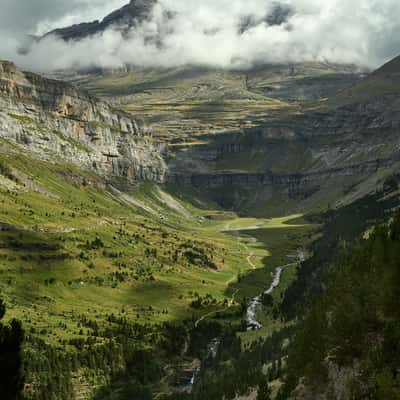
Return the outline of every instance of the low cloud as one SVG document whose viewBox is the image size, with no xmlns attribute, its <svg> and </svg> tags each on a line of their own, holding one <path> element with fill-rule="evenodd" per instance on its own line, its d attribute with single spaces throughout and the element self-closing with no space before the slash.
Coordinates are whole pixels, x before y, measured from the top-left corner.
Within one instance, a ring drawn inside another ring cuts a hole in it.
<svg viewBox="0 0 400 400">
<path fill-rule="evenodd" d="M 82 21 L 91 16 L 98 18 L 99 13 L 106 11 L 103 0 L 90 1 L 96 6 L 89 7 L 89 0 L 73 0 L 67 11 L 57 0 L 47 0 L 53 5 L 52 12 L 34 21 L 22 18 L 19 31 L 0 24 L 0 34 L 9 39 L 0 43 L 0 57 L 12 59 L 25 68 L 43 71 L 67 68 L 88 68 L 92 67 L 117 68 L 129 64 L 148 67 L 172 67 L 192 64 L 211 67 L 228 68 L 245 68 L 262 63 L 278 63 L 312 61 L 354 64 L 362 66 L 375 67 L 400 53 L 400 2 L 396 0 L 354 0 L 350 3 L 346 0 L 286 0 L 282 1 L 252 0 L 159 0 L 148 20 L 128 31 L 115 28 L 93 37 L 76 42 L 65 42 L 54 37 L 48 37 L 37 43 L 32 44 L 30 52 L 24 55 L 17 53 L 24 41 L 19 33 L 23 30 L 42 34 L 44 27 L 52 28 Z M 124 1 L 107 2 L 107 8 L 121 6 Z M 23 15 L 30 15 L 30 6 L 23 5 Z"/>
</svg>

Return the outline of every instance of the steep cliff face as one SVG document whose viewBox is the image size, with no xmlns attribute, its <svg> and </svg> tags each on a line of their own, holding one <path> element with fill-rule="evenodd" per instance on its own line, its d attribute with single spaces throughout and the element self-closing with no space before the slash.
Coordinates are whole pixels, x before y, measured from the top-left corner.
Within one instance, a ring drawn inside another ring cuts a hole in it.
<svg viewBox="0 0 400 400">
<path fill-rule="evenodd" d="M 400 129 L 400 99 L 397 95 L 391 94 L 366 99 L 332 108 L 322 108 L 318 111 L 309 111 L 302 114 L 283 115 L 262 123 L 257 127 L 243 130 L 239 133 L 227 133 L 223 135 L 205 137 L 197 144 L 180 147 L 170 160 L 169 182 L 188 185 L 208 191 L 214 199 L 226 206 L 238 209 L 276 209 L 280 212 L 300 211 L 324 204 L 341 204 L 349 202 L 374 190 L 400 166 L 400 147 L 398 134 Z"/>
<path fill-rule="evenodd" d="M 128 115 L 113 109 L 106 103 L 96 99 L 68 84 L 58 81 L 45 79 L 36 75 L 19 71 L 14 64 L 7 62 L 0 62 L 0 137 L 15 143 L 42 159 L 51 161 L 61 159 L 74 164 L 81 168 L 90 169 L 106 177 L 114 176 L 127 178 L 131 180 L 146 180 L 162 182 L 166 171 L 166 167 L 161 154 L 163 150 L 162 146 L 154 144 L 137 122 Z"/>
</svg>

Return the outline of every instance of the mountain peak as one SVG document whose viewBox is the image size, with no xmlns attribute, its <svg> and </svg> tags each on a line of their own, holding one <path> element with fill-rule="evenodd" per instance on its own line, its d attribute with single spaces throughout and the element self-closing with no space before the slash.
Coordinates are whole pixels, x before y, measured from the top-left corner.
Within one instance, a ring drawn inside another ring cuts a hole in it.
<svg viewBox="0 0 400 400">
<path fill-rule="evenodd" d="M 113 12 L 108 15 L 101 21 L 97 20 L 87 23 L 76 24 L 71 26 L 53 30 L 45 35 L 46 36 L 53 35 L 66 41 L 73 40 L 80 40 L 103 32 L 113 26 L 132 27 L 148 18 L 157 0 L 131 0 L 128 4 Z"/>
</svg>

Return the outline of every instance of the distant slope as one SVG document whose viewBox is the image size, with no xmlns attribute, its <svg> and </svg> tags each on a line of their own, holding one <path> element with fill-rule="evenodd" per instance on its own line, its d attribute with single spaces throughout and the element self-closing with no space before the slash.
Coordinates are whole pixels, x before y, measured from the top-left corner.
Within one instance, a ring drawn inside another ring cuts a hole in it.
<svg viewBox="0 0 400 400">
<path fill-rule="evenodd" d="M 398 96 L 400 91 L 400 57 L 397 57 L 390 61 L 352 86 L 352 87 L 340 93 L 335 97 L 331 99 L 330 104 L 334 106 L 358 102 L 364 102 L 379 97 Z"/>
<path fill-rule="evenodd" d="M 233 71 L 191 66 L 170 69 L 128 67 L 124 70 L 116 71 L 106 71 L 96 74 L 91 74 L 75 82 L 97 96 L 103 97 L 136 116 L 144 117 L 153 130 L 155 135 L 169 142 L 196 141 L 197 136 L 235 131 L 259 125 L 277 113 L 296 112 L 302 102 L 312 102 L 335 95 L 339 91 L 349 87 L 359 79 L 359 75 L 354 66 L 338 65 L 319 63 L 303 63 L 282 65 L 261 65 L 249 70 L 237 70 Z"/>
<path fill-rule="evenodd" d="M 185 204 L 171 197 L 153 184 L 140 184 L 134 187 L 124 180 L 116 180 L 112 185 L 123 185 L 131 191 L 123 193 L 106 184 L 103 178 L 93 172 L 83 171 L 61 160 L 52 164 L 41 161 L 14 144 L 0 138 L 0 292 L 7 305 L 6 323 L 13 318 L 20 319 L 28 335 L 24 350 L 25 397 L 32 400 L 61 399 L 90 399 L 97 389 L 128 369 L 137 379 L 145 368 L 168 364 L 167 385 L 174 386 L 173 365 L 186 350 L 187 330 L 180 327 L 182 320 L 224 308 L 225 291 L 246 263 L 244 254 L 240 256 L 240 245 L 236 240 L 200 224 L 203 219 L 201 210 L 185 211 Z M 215 301 L 195 309 L 189 305 L 200 298 Z M 156 386 L 161 375 L 157 374 L 143 383 Z M 172 334 L 179 348 L 170 352 L 168 344 Z"/>
<path fill-rule="evenodd" d="M 374 75 L 378 76 L 387 75 L 398 76 L 400 79 L 400 55 L 392 60 L 383 65 L 382 67 L 375 71 Z"/>
</svg>

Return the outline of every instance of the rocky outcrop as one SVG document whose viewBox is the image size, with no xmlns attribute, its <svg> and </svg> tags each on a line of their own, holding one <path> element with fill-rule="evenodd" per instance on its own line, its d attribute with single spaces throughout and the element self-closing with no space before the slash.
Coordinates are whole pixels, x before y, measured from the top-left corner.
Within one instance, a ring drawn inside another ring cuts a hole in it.
<svg viewBox="0 0 400 400">
<path fill-rule="evenodd" d="M 350 176 L 358 174 L 370 174 L 375 173 L 378 169 L 391 164 L 396 161 L 400 161 L 400 156 L 396 160 L 392 159 L 373 160 L 368 162 L 341 168 L 334 168 L 317 172 L 313 172 L 301 174 L 295 174 L 279 175 L 271 173 L 247 173 L 223 172 L 213 175 L 194 175 L 190 176 L 170 175 L 168 181 L 181 185 L 192 185 L 202 187 L 215 187 L 227 185 L 240 185 L 246 187 L 256 187 L 260 185 L 267 185 L 276 186 L 281 185 L 290 187 L 303 186 L 310 182 L 329 179 L 334 177 L 343 176 Z"/>
<path fill-rule="evenodd" d="M 7 62 L 0 62 L 0 138 L 12 141 L 41 159 L 50 161 L 61 160 L 74 164 L 81 168 L 92 170 L 106 177 L 116 176 L 134 180 L 146 180 L 163 182 L 166 170 L 162 155 L 163 147 L 152 142 L 152 138 L 127 114 L 113 109 L 106 103 L 98 100 L 68 84 L 58 81 L 45 79 L 37 75 L 19 71 L 14 64 Z"/>
<path fill-rule="evenodd" d="M 103 32 L 110 28 L 130 28 L 143 21 L 148 18 L 157 0 L 131 0 L 129 4 L 113 12 L 107 16 L 101 21 L 96 21 L 74 25 L 69 27 L 59 29 L 49 32 L 46 36 L 52 35 L 67 41 L 72 40 L 80 40 L 86 37 L 95 35 Z"/>
</svg>

